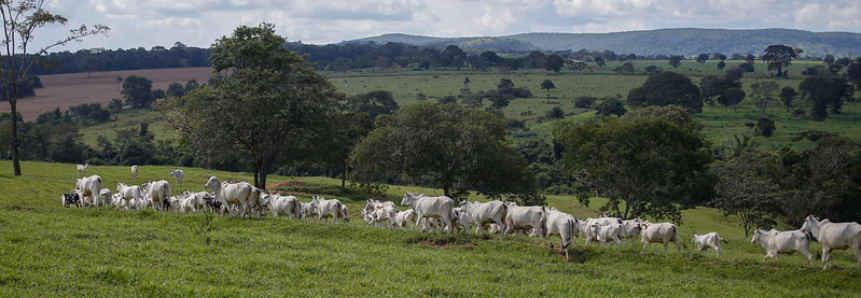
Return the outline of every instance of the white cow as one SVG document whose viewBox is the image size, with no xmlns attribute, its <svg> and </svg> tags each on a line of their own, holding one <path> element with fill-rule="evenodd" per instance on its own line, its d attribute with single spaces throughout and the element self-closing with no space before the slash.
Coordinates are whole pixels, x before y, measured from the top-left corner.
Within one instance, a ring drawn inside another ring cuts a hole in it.
<svg viewBox="0 0 861 298">
<path fill-rule="evenodd" d="M 249 198 L 248 203 L 249 212 L 258 215 L 263 216 L 265 212 L 265 200 L 268 194 L 265 190 L 256 187 L 252 187 L 252 194 Z"/>
<path fill-rule="evenodd" d="M 552 242 L 551 236 L 556 235 L 560 237 L 560 250 L 565 256 L 567 261 L 569 258 L 568 250 L 574 238 L 578 233 L 577 220 L 569 214 L 560 211 L 555 208 L 551 208 L 547 213 L 545 225 L 545 237 L 549 242 L 551 249 L 555 248 Z"/>
<path fill-rule="evenodd" d="M 180 169 L 172 169 L 171 168 L 170 173 L 175 179 L 177 186 L 177 187 L 181 186 L 181 182 L 184 177 L 184 172 Z"/>
<path fill-rule="evenodd" d="M 641 228 L 640 224 L 644 222 L 639 218 L 628 220 L 622 220 L 623 233 L 623 237 L 628 238 L 635 238 L 640 235 Z"/>
<path fill-rule="evenodd" d="M 92 205 L 96 204 L 100 191 L 102 187 L 102 181 L 101 177 L 97 175 L 92 175 L 94 176 L 85 177 L 81 179 L 76 179 L 76 190 L 78 191 L 81 200 L 84 204 L 84 206 Z"/>
<path fill-rule="evenodd" d="M 300 218 L 302 213 L 300 201 L 294 196 L 282 196 L 278 194 L 269 194 L 265 196 L 264 203 L 268 206 L 274 218 L 284 214 L 290 218 Z"/>
<path fill-rule="evenodd" d="M 317 208 L 312 203 L 308 202 L 307 203 L 303 202 L 302 201 L 301 206 L 302 213 L 301 218 L 317 217 L 318 213 Z"/>
<path fill-rule="evenodd" d="M 592 228 L 592 232 L 596 235 L 597 241 L 607 243 L 609 244 L 610 240 L 614 241 L 616 245 L 627 244 L 623 235 L 623 229 L 622 224 L 618 223 L 613 223 L 606 225 L 601 225 L 597 223 L 593 223 Z"/>
<path fill-rule="evenodd" d="M 346 212 L 342 209 L 343 204 L 337 199 L 326 199 L 322 197 L 317 196 L 313 196 L 311 204 L 317 209 L 318 213 L 318 221 L 328 222 L 328 218 L 332 216 L 334 224 L 337 224 L 339 218 L 346 220 Z"/>
<path fill-rule="evenodd" d="M 453 208 L 453 216 L 457 224 L 456 226 L 460 229 L 462 229 L 468 232 L 471 232 L 471 228 L 470 224 L 473 220 L 471 216 L 466 212 L 462 210 L 462 207 Z"/>
<path fill-rule="evenodd" d="M 137 182 L 138 178 L 138 166 L 136 165 L 132 165 L 131 168 L 131 174 L 134 181 Z"/>
<path fill-rule="evenodd" d="M 833 250 L 840 250 L 853 249 L 858 263 L 858 267 L 861 268 L 861 225 L 855 222 L 841 223 L 832 223 L 827 218 L 820 221 L 815 217 L 811 215 L 806 218 L 801 230 L 809 233 L 819 241 L 822 252 L 822 261 L 824 264 L 823 269 L 827 268 L 830 264 L 831 254 Z"/>
<path fill-rule="evenodd" d="M 96 206 L 99 207 L 109 206 L 112 205 L 112 197 L 113 195 L 109 188 L 102 188 L 99 192 L 98 198 L 96 202 Z"/>
<path fill-rule="evenodd" d="M 248 182 L 230 183 L 221 183 L 216 176 L 212 176 L 205 185 L 205 187 L 212 189 L 216 199 L 222 204 L 222 208 L 225 208 L 231 216 L 235 216 L 236 212 L 233 207 L 236 206 L 240 217 L 244 217 L 248 211 L 248 203 L 252 194 L 252 187 Z"/>
<path fill-rule="evenodd" d="M 78 177 L 82 177 L 86 176 L 86 172 L 88 168 L 88 164 L 82 165 L 78 164 L 77 167 L 77 169 Z"/>
<path fill-rule="evenodd" d="M 396 204 L 395 206 L 394 202 L 388 201 L 381 201 L 373 199 L 368 199 L 366 204 L 364 208 L 363 209 L 367 211 L 368 214 L 372 213 L 375 209 L 387 207 L 391 207 L 397 209 Z"/>
<path fill-rule="evenodd" d="M 392 229 L 395 224 L 396 216 L 398 211 L 395 207 L 387 206 L 382 208 L 376 209 L 370 214 L 370 218 L 369 225 L 374 225 L 375 227 L 379 227 L 379 224 L 385 222 L 387 229 Z"/>
<path fill-rule="evenodd" d="M 713 248 L 716 252 L 716 256 L 721 257 L 722 255 L 722 249 L 720 245 L 720 241 L 723 241 L 724 243 L 728 243 L 727 241 L 719 236 L 717 232 L 711 232 L 706 234 L 701 235 L 697 234 L 692 234 L 692 242 L 696 244 L 698 251 L 706 251 L 709 247 Z"/>
<path fill-rule="evenodd" d="M 495 223 L 504 230 L 506 226 L 503 221 L 507 213 L 508 207 L 504 202 L 497 200 L 483 203 L 478 201 L 472 202 L 466 200 L 460 203 L 460 205 L 463 211 L 468 214 L 476 228 L 475 233 L 479 233 L 484 230 L 484 226 L 491 223 Z"/>
<path fill-rule="evenodd" d="M 809 251 L 809 239 L 807 235 L 800 230 L 784 231 L 780 231 L 773 229 L 768 231 L 756 229 L 750 243 L 760 243 L 766 251 L 766 254 L 762 261 L 763 262 L 769 258 L 773 257 L 779 261 L 779 254 L 785 254 L 790 255 L 797 251 L 804 255 L 806 261 L 809 266 L 813 266 L 813 258 Z"/>
<path fill-rule="evenodd" d="M 144 188 L 144 192 L 143 196 L 146 201 L 151 204 L 154 210 L 159 211 L 168 211 L 165 207 L 169 207 L 171 195 L 171 191 L 170 186 L 168 182 L 164 180 L 157 181 L 151 181 L 146 183 L 141 186 Z"/>
<path fill-rule="evenodd" d="M 677 226 L 671 223 L 643 223 L 641 226 L 641 240 L 644 244 L 643 249 L 646 249 L 652 242 L 663 243 L 665 252 L 668 250 L 668 243 L 672 241 L 680 252 L 681 249 Z"/>
<path fill-rule="evenodd" d="M 401 205 L 405 206 L 409 206 L 417 213 L 416 225 L 418 226 L 423 218 L 438 218 L 442 221 L 442 225 L 448 228 L 449 231 L 454 231 L 452 210 L 455 202 L 450 198 L 445 196 L 433 197 L 428 197 L 422 194 L 420 195 L 416 195 L 412 193 L 406 192 L 402 200 Z"/>
<path fill-rule="evenodd" d="M 504 222 L 505 228 L 501 235 L 504 236 L 513 231 L 528 233 L 532 236 L 536 236 L 544 238 L 543 228 L 546 222 L 547 216 L 546 208 L 539 206 L 517 206 L 514 204 L 509 204 Z"/>
</svg>

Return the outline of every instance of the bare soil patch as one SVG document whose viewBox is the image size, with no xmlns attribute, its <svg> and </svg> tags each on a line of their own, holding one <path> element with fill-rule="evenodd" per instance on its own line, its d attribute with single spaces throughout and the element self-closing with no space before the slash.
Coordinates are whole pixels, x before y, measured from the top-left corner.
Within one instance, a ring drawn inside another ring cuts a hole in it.
<svg viewBox="0 0 861 298">
<path fill-rule="evenodd" d="M 89 78 L 87 73 L 60 74 L 39 76 L 45 88 L 35 90 L 37 96 L 18 100 L 17 110 L 22 114 L 24 121 L 35 120 L 38 115 L 46 111 L 50 111 L 58 108 L 62 111 L 68 110 L 70 106 L 93 103 L 99 103 L 103 105 L 110 103 L 112 99 L 122 99 L 121 91 L 122 83 L 117 81 L 118 76 L 124 78 L 130 75 L 145 77 L 153 81 L 152 88 L 166 90 L 169 84 L 175 82 L 185 85 L 190 79 L 194 79 L 201 84 L 207 83 L 212 76 L 211 68 L 205 67 L 192 68 L 155 69 L 103 72 L 92 72 Z M 10 105 L 6 102 L 0 102 L 0 113 L 12 111 Z"/>
</svg>

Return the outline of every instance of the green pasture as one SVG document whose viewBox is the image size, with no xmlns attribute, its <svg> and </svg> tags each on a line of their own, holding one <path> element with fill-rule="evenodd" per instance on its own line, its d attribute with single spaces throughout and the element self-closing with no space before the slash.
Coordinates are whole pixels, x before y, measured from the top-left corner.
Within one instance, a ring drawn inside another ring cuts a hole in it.
<svg viewBox="0 0 861 298">
<path fill-rule="evenodd" d="M 292 181 L 291 187 L 280 189 L 298 194 L 303 202 L 312 194 L 339 198 L 349 206 L 353 220 L 346 224 L 319 223 L 315 221 L 268 217 L 244 219 L 199 214 L 145 211 L 116 211 L 112 208 L 62 209 L 59 194 L 72 188 L 76 170 L 73 164 L 22 162 L 23 176 L 11 176 L 11 162 L 0 160 L 0 288 L 0 297 L 330 297 L 363 296 L 384 297 L 459 296 L 550 297 L 856 297 L 861 291 L 861 273 L 851 252 L 839 251 L 834 256 L 838 269 L 807 268 L 799 255 L 781 256 L 781 260 L 762 263 L 763 249 L 744 236 L 735 217 L 723 217 L 718 211 L 703 207 L 683 212 L 684 225 L 679 226 L 685 248 L 664 253 L 659 244 L 643 251 L 638 241 L 623 247 L 584 244 L 581 238 L 571 247 L 571 262 L 567 262 L 548 247 L 544 240 L 519 236 L 469 235 L 443 235 L 369 227 L 358 218 L 357 209 L 364 205 L 363 194 L 336 192 L 338 180 L 316 177 L 269 177 L 270 184 Z M 211 174 L 223 179 L 251 180 L 250 173 L 232 173 L 185 167 L 186 176 L 182 187 L 174 187 L 174 192 L 186 189 L 198 191 Z M 694 251 L 689 235 L 717 230 L 727 240 L 722 258 Z M 570 197 L 550 196 L 547 203 L 580 217 L 594 215 L 601 201 L 596 198 L 588 208 Z M 99 174 L 112 190 L 118 182 L 132 182 L 128 167 L 90 166 L 88 174 Z M 168 167 L 141 166 L 140 180 L 165 179 L 172 182 Z M 410 187 L 391 187 L 385 197 L 398 202 L 404 190 L 434 194 L 440 191 Z"/>
</svg>

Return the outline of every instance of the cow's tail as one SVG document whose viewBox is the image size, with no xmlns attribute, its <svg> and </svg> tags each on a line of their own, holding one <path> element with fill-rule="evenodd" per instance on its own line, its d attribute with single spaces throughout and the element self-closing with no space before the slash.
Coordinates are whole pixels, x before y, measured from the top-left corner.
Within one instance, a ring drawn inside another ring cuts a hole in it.
<svg viewBox="0 0 861 298">
<path fill-rule="evenodd" d="M 718 239 L 726 244 L 728 244 L 728 241 L 726 239 L 719 237 L 718 238 Z"/>
<path fill-rule="evenodd" d="M 568 231 L 568 242 L 564 244 L 563 245 L 562 249 L 567 251 L 568 247 L 573 243 L 574 239 L 574 237 L 576 234 L 574 229 L 576 228 L 576 224 L 574 220 L 570 218 L 567 219 Z"/>
</svg>

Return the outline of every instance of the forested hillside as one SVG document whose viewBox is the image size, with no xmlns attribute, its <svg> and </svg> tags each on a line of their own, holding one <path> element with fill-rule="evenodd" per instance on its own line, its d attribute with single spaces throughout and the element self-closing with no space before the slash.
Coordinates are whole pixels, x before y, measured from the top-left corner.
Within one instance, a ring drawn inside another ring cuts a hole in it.
<svg viewBox="0 0 861 298">
<path fill-rule="evenodd" d="M 805 50 L 802 56 L 821 57 L 830 54 L 836 56 L 861 56 L 861 34 L 844 32 L 813 32 L 800 30 L 782 29 L 735 30 L 723 29 L 701 29 L 685 28 L 683 29 L 669 29 L 607 33 L 527 33 L 508 36 L 463 38 L 437 38 L 398 34 L 390 34 L 354 40 L 344 43 L 364 43 L 370 41 L 377 43 L 396 42 L 424 46 L 453 44 L 466 49 L 479 50 L 494 50 L 502 52 L 525 50 L 530 50 L 523 43 L 531 45 L 538 49 L 556 51 L 588 49 L 589 50 L 609 50 L 619 53 L 632 53 L 638 55 L 681 55 L 690 56 L 702 53 L 747 54 L 759 55 L 767 45 L 782 44 Z M 522 43 L 511 43 L 513 39 Z M 471 46 L 477 43 L 482 47 Z M 487 40 L 496 40 L 495 44 Z M 513 44 L 517 47 L 508 47 Z M 489 45 L 499 46 L 494 48 Z"/>
</svg>

